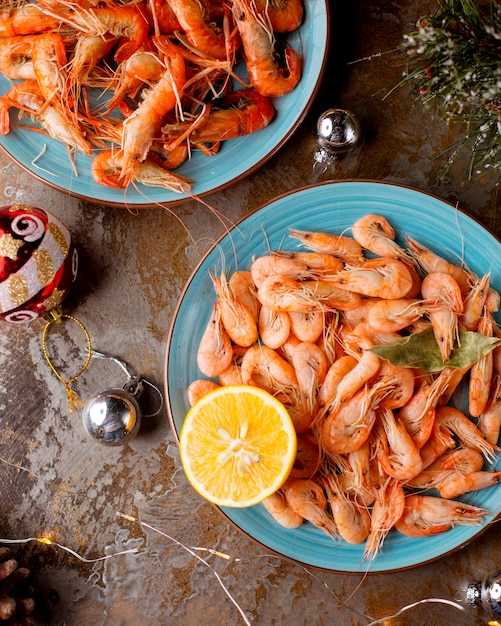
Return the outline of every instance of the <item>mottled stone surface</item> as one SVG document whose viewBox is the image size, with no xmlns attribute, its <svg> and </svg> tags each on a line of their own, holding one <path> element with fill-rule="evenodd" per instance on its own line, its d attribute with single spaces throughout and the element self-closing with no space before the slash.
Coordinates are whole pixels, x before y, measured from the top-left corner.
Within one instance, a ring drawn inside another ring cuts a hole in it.
<svg viewBox="0 0 501 626">
<path fill-rule="evenodd" d="M 499 566 L 500 538 L 495 526 L 456 554 L 405 572 L 364 577 L 309 570 L 270 554 L 243 536 L 194 493 L 184 477 L 165 411 L 145 421 L 139 436 L 124 448 L 106 449 L 86 439 L 77 414 L 68 414 L 65 391 L 46 366 L 41 350 L 42 321 L 25 326 L 2 326 L 0 337 L 0 460 L 0 536 L 15 538 L 47 536 L 91 558 L 135 548 L 139 551 L 92 564 L 83 563 L 56 547 L 30 543 L 19 548 L 18 557 L 35 572 L 37 591 L 37 626 L 235 625 L 245 623 L 217 580 L 216 572 L 249 621 L 257 626 L 361 625 L 394 613 L 410 602 L 430 597 L 454 599 L 467 584 Z M 445 163 L 438 155 L 452 142 L 454 132 L 399 89 L 383 99 L 401 76 L 406 58 L 397 50 L 403 36 L 435 3 L 423 1 L 356 0 L 332 3 L 332 49 L 323 84 L 307 118 L 286 145 L 257 172 L 227 190 L 206 199 L 213 210 L 194 202 L 173 208 L 180 221 L 161 208 L 142 210 L 137 213 L 85 203 L 48 188 L 0 156 L 0 204 L 23 202 L 50 209 L 69 227 L 80 253 L 79 277 L 66 301 L 66 309 L 87 326 L 97 349 L 117 356 L 162 388 L 165 342 L 175 306 L 187 279 L 208 247 L 224 232 L 217 212 L 233 222 L 275 196 L 319 179 L 340 178 L 391 181 L 429 191 L 458 205 L 501 236 L 501 203 L 494 179 L 466 182 L 463 162 L 458 162 L 444 180 L 440 176 Z M 333 105 L 352 109 L 362 122 L 365 140 L 360 150 L 339 161 L 320 177 L 312 170 L 317 115 Z M 449 606 L 426 603 L 390 623 L 471 626 L 486 623 L 480 615 L 464 614 Z M 54 345 L 63 370 L 70 376 L 80 368 L 82 339 L 77 328 L 66 325 L 54 333 Z M 123 385 L 123 373 L 111 363 L 96 360 L 75 386 L 84 398 L 108 385 Z M 185 547 L 211 548 L 231 556 L 227 561 L 203 551 L 196 552 L 205 562 L 196 559 Z M 164 534 L 117 516 L 117 512 L 133 515 Z"/>
</svg>

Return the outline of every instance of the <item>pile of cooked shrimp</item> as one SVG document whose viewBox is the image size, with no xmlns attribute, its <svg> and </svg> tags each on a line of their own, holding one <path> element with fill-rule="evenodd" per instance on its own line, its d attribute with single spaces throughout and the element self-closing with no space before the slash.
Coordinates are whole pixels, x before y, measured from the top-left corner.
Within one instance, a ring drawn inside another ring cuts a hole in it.
<svg viewBox="0 0 501 626">
<path fill-rule="evenodd" d="M 0 133 L 10 132 L 9 109 L 15 109 L 36 119 L 45 133 L 65 144 L 71 152 L 77 150 L 92 158 L 91 174 L 100 185 L 123 188 L 136 183 L 163 187 L 176 192 L 187 192 L 193 182 L 173 172 L 196 148 L 208 155 L 217 153 L 223 141 L 254 132 L 267 126 L 277 114 L 272 99 L 290 93 L 301 80 L 301 58 L 290 46 L 280 51 L 276 34 L 292 32 L 300 26 L 304 17 L 302 0 L 289 0 L 285 3 L 262 0 L 134 0 L 127 2 L 112 0 L 38 0 L 37 4 L 13 0 L 0 8 L 0 72 L 13 81 L 13 86 L 0 99 Z M 236 73 L 236 65 L 244 62 L 248 77 L 244 80 Z M 100 97 L 90 97 L 97 89 Z"/>
<path fill-rule="evenodd" d="M 301 243 L 305 251 L 273 251 L 254 259 L 249 269 L 211 276 L 216 296 L 211 317 L 200 343 L 196 361 L 204 377 L 192 382 L 187 391 L 190 405 L 218 385 L 247 384 L 264 388 L 286 405 L 297 431 L 297 458 L 289 478 L 280 490 L 263 502 L 275 521 L 290 529 L 309 521 L 332 536 L 358 545 L 365 542 L 364 559 L 374 559 L 391 528 L 411 537 L 423 537 L 447 531 L 458 524 L 480 525 L 487 512 L 456 499 L 463 494 L 493 485 L 501 480 L 501 472 L 490 469 L 497 453 L 501 422 L 501 346 L 495 338 L 501 334 L 492 314 L 499 309 L 500 295 L 489 285 L 490 275 L 479 276 L 459 265 L 454 265 L 408 236 L 403 246 L 396 243 L 394 229 L 384 217 L 369 213 L 353 223 L 350 236 L 290 229 L 290 236 Z M 397 365 L 375 354 L 374 346 L 402 344 L 402 338 L 430 332 L 443 363 L 448 363 L 461 332 L 493 337 L 492 348 L 466 366 L 456 367 L 447 364 L 433 372 L 411 364 Z M 448 404 L 459 385 L 467 385 L 468 409 L 465 413 Z"/>
</svg>

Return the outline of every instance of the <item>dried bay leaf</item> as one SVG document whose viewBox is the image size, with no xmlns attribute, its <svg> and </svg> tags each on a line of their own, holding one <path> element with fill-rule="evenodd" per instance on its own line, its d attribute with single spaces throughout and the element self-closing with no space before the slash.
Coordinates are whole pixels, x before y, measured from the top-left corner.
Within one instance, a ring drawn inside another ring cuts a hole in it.
<svg viewBox="0 0 501 626">
<path fill-rule="evenodd" d="M 501 344 L 501 339 L 486 336 L 476 332 L 464 331 L 459 332 L 459 344 L 454 347 L 450 357 L 447 361 L 443 362 L 438 344 L 431 328 L 420 333 L 414 334 L 391 343 L 372 347 L 371 351 L 381 358 L 385 359 L 394 365 L 404 367 L 421 368 L 430 372 L 438 372 L 447 367 L 461 368 L 470 366 Z"/>
</svg>

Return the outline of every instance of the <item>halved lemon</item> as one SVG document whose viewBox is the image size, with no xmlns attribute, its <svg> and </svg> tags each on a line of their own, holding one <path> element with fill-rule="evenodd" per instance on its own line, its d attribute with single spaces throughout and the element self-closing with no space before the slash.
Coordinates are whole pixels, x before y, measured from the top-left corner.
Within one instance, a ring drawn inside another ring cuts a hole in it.
<svg viewBox="0 0 501 626">
<path fill-rule="evenodd" d="M 233 385 L 218 388 L 200 399 L 188 412 L 180 434 L 180 457 L 187 478 L 198 493 L 211 502 L 220 506 L 233 507 L 247 507 L 257 504 L 280 488 L 288 477 L 296 457 L 297 439 L 291 418 L 282 403 L 261 388 L 245 385 Z"/>
</svg>

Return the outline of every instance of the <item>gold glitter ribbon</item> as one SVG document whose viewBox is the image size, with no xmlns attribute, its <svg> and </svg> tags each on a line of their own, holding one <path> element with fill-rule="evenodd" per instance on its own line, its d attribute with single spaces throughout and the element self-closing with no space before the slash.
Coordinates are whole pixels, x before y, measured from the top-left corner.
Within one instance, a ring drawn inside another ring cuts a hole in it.
<svg viewBox="0 0 501 626">
<path fill-rule="evenodd" d="M 82 406 L 84 402 L 76 392 L 71 389 L 70 385 L 87 369 L 92 357 L 92 348 L 90 336 L 84 325 L 76 318 L 70 315 L 62 313 L 56 308 L 44 317 L 46 324 L 43 330 L 42 337 L 42 348 L 45 359 L 56 377 L 64 386 L 67 394 L 70 413 Z M 47 349 L 47 341 L 48 331 L 54 323 L 62 323 L 63 319 L 72 321 L 80 327 L 85 336 L 87 347 L 87 357 L 82 367 L 76 374 L 65 380 L 54 365 Z"/>
</svg>

